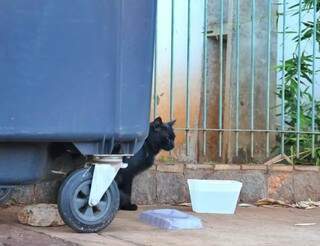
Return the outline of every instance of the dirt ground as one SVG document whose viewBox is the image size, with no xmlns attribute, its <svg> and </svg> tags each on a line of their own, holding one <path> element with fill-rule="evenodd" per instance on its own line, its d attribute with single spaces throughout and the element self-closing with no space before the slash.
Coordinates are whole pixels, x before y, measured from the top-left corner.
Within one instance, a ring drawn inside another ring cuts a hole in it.
<svg viewBox="0 0 320 246">
<path fill-rule="evenodd" d="M 48 246 L 61 245 L 76 245 L 95 246 L 108 245 L 115 246 L 136 245 L 140 246 L 149 245 L 156 245 L 163 246 L 168 245 L 187 246 L 192 245 L 211 246 L 230 245 L 234 246 L 267 245 L 288 245 L 292 246 L 297 245 L 319 245 L 320 239 L 320 209 L 305 210 L 278 208 L 258 208 L 254 207 L 246 208 L 238 208 L 236 215 L 204 215 L 195 214 L 203 220 L 204 228 L 200 230 L 172 231 L 166 231 L 151 227 L 138 221 L 138 216 L 141 211 L 147 209 L 152 209 L 155 207 L 141 207 L 139 211 L 135 212 L 128 212 L 120 211 L 111 225 L 105 230 L 97 234 L 81 234 L 75 233 L 65 226 L 50 228 L 39 228 L 21 225 L 17 223 L 16 214 L 18 207 L 11 207 L 9 208 L 0 208 L 0 246 L 44 245 Z M 296 226 L 301 223 L 316 223 L 315 225 L 303 226 Z M 189 212 L 191 208 L 185 208 L 181 207 L 180 209 Z"/>
</svg>

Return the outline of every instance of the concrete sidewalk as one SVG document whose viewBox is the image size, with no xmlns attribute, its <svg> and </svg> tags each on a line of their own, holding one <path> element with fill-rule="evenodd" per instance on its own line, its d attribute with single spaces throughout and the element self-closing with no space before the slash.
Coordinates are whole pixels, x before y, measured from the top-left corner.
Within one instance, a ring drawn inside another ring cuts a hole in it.
<svg viewBox="0 0 320 246">
<path fill-rule="evenodd" d="M 75 233 L 66 226 L 51 228 L 38 228 L 21 225 L 17 223 L 16 214 L 18 207 L 13 207 L 9 208 L 0 208 L 0 245 L 10 245 L 14 246 L 25 245 L 77 245 L 94 246 L 109 245 L 113 246 L 148 245 L 164 245 L 191 246 L 198 245 L 202 246 L 225 245 L 239 246 L 276 245 L 300 245 L 319 245 L 320 239 L 320 209 L 306 210 L 275 208 L 258 208 L 254 207 L 246 208 L 239 208 L 236 215 L 232 216 L 222 215 L 196 215 L 203 219 L 205 229 L 200 230 L 186 231 L 165 231 L 153 228 L 138 221 L 139 212 L 146 209 L 152 209 L 155 207 L 142 207 L 141 210 L 136 212 L 128 212 L 120 211 L 111 225 L 105 230 L 97 234 L 83 234 Z M 306 226 L 296 226 L 297 223 L 316 223 L 316 225 Z M 181 210 L 190 211 L 190 208 L 180 208 Z"/>
</svg>

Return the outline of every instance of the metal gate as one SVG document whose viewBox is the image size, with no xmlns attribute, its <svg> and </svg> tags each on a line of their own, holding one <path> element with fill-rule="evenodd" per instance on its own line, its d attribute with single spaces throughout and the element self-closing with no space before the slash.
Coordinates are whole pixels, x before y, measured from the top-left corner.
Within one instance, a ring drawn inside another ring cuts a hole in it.
<svg viewBox="0 0 320 246">
<path fill-rule="evenodd" d="M 175 159 L 193 162 L 258 163 L 279 153 L 288 155 L 294 162 L 304 164 L 309 163 L 320 164 L 320 145 L 319 141 L 320 113 L 319 61 L 320 27 L 319 22 L 320 0 L 179 0 L 159 1 L 158 12 L 158 25 L 154 76 L 152 116 L 160 115 L 168 119 L 177 118 L 178 148 L 170 155 Z"/>
</svg>

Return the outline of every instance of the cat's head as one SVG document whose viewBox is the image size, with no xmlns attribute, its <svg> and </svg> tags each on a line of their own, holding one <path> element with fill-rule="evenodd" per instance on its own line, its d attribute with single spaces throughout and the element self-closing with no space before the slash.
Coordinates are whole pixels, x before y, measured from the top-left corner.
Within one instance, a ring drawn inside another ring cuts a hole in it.
<svg viewBox="0 0 320 246">
<path fill-rule="evenodd" d="M 175 120 L 170 122 L 164 123 L 161 118 L 162 117 L 158 117 L 152 122 L 150 124 L 149 140 L 151 141 L 153 145 L 159 147 L 157 148 L 162 149 L 168 151 L 172 150 L 174 147 L 175 135 L 173 127 L 174 123 L 175 125 Z"/>
</svg>

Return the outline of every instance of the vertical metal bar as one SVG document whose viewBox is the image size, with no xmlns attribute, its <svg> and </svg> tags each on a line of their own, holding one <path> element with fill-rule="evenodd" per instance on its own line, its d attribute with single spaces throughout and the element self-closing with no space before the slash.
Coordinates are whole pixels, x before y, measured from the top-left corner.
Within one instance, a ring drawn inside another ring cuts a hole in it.
<svg viewBox="0 0 320 246">
<path fill-rule="evenodd" d="M 220 0 L 220 33 L 219 37 L 220 45 L 220 53 L 219 57 L 220 61 L 219 60 L 220 68 L 220 74 L 219 93 L 219 140 L 219 157 L 223 156 L 222 155 L 222 130 L 223 124 L 222 126 L 223 110 L 223 99 L 222 101 L 223 93 L 223 68 L 224 70 L 223 61 L 223 42 L 224 22 L 224 0 Z"/>
<path fill-rule="evenodd" d="M 237 21 L 236 32 L 236 131 L 236 156 L 240 155 L 239 154 L 239 113 L 240 93 L 240 0 L 237 0 L 237 4 L 236 9 L 237 7 L 236 14 Z"/>
<path fill-rule="evenodd" d="M 203 137 L 203 154 L 206 155 L 207 151 L 207 130 L 206 132 L 207 124 L 207 60 L 208 56 L 207 37 L 207 33 L 208 29 L 207 22 L 207 6 L 208 0 L 204 0 L 204 4 L 203 9 L 204 7 L 204 14 L 203 12 L 204 17 L 203 26 L 204 33 L 203 38 L 203 130 L 204 128 Z"/>
<path fill-rule="evenodd" d="M 268 40 L 267 59 L 267 86 L 266 105 L 266 129 L 268 130 L 266 134 L 266 156 L 269 157 L 270 153 L 270 132 L 269 134 L 270 126 L 270 87 L 271 67 L 271 37 L 272 17 L 272 0 L 268 0 Z"/>
<path fill-rule="evenodd" d="M 301 95 L 301 90 L 300 86 L 301 82 L 301 16 L 302 4 L 302 0 L 299 0 L 299 12 L 298 17 L 299 15 L 298 26 L 298 48 L 297 73 L 298 79 L 297 98 L 297 116 L 296 114 L 297 120 L 296 130 L 297 132 L 297 139 L 296 143 L 297 157 L 298 159 L 300 156 L 300 116 L 301 112 L 300 108 L 301 100 L 300 93 Z"/>
<path fill-rule="evenodd" d="M 171 44 L 170 69 L 170 110 L 170 121 L 174 120 L 173 119 L 173 95 L 174 97 L 173 88 L 173 82 L 174 64 L 174 48 L 175 42 L 174 44 L 175 38 L 174 34 L 175 22 L 175 0 L 172 0 L 171 11 Z"/>
<path fill-rule="evenodd" d="M 281 154 L 284 154 L 285 152 L 285 136 L 284 132 L 285 128 L 285 68 L 286 62 L 285 54 L 286 30 L 286 16 L 287 10 L 286 1 L 288 0 L 283 0 L 283 24 L 282 28 L 283 32 L 282 39 L 282 73 L 281 98 L 281 145 Z"/>
<path fill-rule="evenodd" d="M 315 77 L 315 72 L 316 68 L 315 67 L 316 47 L 316 43 L 317 27 L 317 0 L 313 0 L 313 5 L 314 9 L 313 14 L 313 52 L 312 75 L 312 134 L 312 158 L 316 157 L 315 156 L 315 112 L 315 82 L 316 84 Z"/>
<path fill-rule="evenodd" d="M 189 86 L 190 82 L 190 34 L 191 36 L 190 30 L 191 4 L 191 0 L 188 0 L 187 20 L 188 24 L 187 29 L 187 70 L 186 89 L 186 154 L 188 157 L 189 153 L 189 138 L 190 120 L 190 90 Z"/>
<path fill-rule="evenodd" d="M 254 127 L 254 116 L 255 118 L 254 109 L 254 105 L 255 101 L 254 99 L 255 79 L 255 34 L 256 10 L 256 4 L 255 0 L 252 0 L 251 12 L 251 16 L 252 20 L 251 21 L 251 121 L 250 125 L 251 131 L 251 156 L 253 159 L 254 153 L 254 131 L 253 133 Z"/>
<path fill-rule="evenodd" d="M 154 51 L 154 63 L 153 80 L 153 114 L 154 120 L 157 116 L 157 60 L 158 40 L 157 42 L 158 36 L 158 26 L 157 28 L 158 22 L 156 17 L 155 37 L 155 39 L 154 46 L 155 44 Z M 157 14 L 158 16 L 158 11 Z"/>
</svg>

